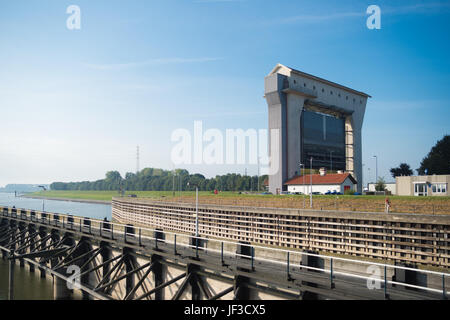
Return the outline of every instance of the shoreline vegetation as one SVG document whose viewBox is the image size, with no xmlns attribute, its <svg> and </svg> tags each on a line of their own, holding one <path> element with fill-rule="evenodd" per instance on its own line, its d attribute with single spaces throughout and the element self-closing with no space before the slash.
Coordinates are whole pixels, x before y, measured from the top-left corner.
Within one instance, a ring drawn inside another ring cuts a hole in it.
<svg viewBox="0 0 450 320">
<path fill-rule="evenodd" d="M 199 191 L 199 203 L 204 204 L 216 204 L 258 207 L 301 208 L 309 209 L 309 195 L 278 195 L 244 192 L 238 192 L 226 191 L 215 194 L 209 191 Z M 313 209 L 326 210 L 338 210 L 383 212 L 386 196 L 344 195 L 313 195 Z M 392 212 L 397 212 L 431 214 L 450 214 L 450 197 L 431 197 L 387 196 L 391 203 Z M 117 191 L 58 191 L 49 190 L 22 195 L 28 198 L 70 201 L 103 204 L 111 204 L 112 197 L 121 197 Z M 136 195 L 132 199 L 146 198 L 171 202 L 193 202 L 195 198 L 195 191 L 127 191 L 124 196 Z"/>
</svg>

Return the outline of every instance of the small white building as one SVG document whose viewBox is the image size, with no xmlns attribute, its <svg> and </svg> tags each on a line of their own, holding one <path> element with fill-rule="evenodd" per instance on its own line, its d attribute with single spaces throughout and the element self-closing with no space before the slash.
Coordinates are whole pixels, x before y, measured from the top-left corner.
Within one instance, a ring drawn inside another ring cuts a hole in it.
<svg viewBox="0 0 450 320">
<path fill-rule="evenodd" d="M 350 190 L 355 191 L 356 189 L 357 182 L 350 173 L 346 173 L 342 172 L 334 174 L 327 174 L 326 171 L 321 169 L 320 174 L 304 175 L 295 177 L 287 181 L 285 184 L 289 193 L 298 193 L 309 194 L 311 189 L 310 186 L 312 186 L 312 193 L 318 192 L 322 194 L 335 191 L 343 194 L 346 190 Z"/>
<path fill-rule="evenodd" d="M 390 191 L 392 195 L 396 195 L 396 183 L 394 182 L 387 182 L 389 183 L 385 183 L 385 190 Z M 368 183 L 368 191 L 373 192 L 377 191 L 376 190 L 376 183 Z"/>
</svg>

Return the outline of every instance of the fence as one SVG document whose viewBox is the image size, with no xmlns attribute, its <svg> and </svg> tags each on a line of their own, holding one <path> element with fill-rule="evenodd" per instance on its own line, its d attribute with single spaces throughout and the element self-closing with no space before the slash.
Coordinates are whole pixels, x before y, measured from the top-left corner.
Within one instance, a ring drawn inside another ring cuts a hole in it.
<svg viewBox="0 0 450 320">
<path fill-rule="evenodd" d="M 387 297 L 388 293 L 388 285 L 421 290 L 430 293 L 439 294 L 443 299 L 447 298 L 450 292 L 447 291 L 450 274 L 446 272 L 439 272 L 386 264 L 323 255 L 285 249 L 270 248 L 256 245 L 249 245 L 238 242 L 219 240 L 203 237 L 196 237 L 188 234 L 178 233 L 149 228 L 136 227 L 124 224 L 54 213 L 4 207 L 2 211 L 1 216 L 29 222 L 34 222 L 51 227 L 65 229 L 102 237 L 114 240 L 120 238 L 133 244 L 154 243 L 155 248 L 162 244 L 172 247 L 175 253 L 185 248 L 190 248 L 196 255 L 200 251 L 214 259 L 233 259 L 237 261 L 242 258 L 246 259 L 253 270 L 258 270 L 258 266 L 262 263 L 269 263 L 280 266 L 285 271 L 288 278 L 291 272 L 299 269 L 319 272 L 329 275 L 331 289 L 337 276 L 346 277 L 378 283 L 379 286 Z M 435 278 L 434 285 L 429 283 L 425 286 L 403 282 L 393 277 L 399 271 L 409 271 Z M 347 264 L 353 264 L 369 268 L 375 267 L 383 271 L 377 276 L 369 276 L 347 269 L 333 267 L 339 262 Z M 313 257 L 322 259 L 326 262 L 320 267 L 309 266 L 302 263 L 304 257 Z M 242 255 L 242 247 L 248 247 L 247 253 Z M 199 247 L 199 239 L 203 241 L 204 246 Z"/>
<path fill-rule="evenodd" d="M 449 237 L 450 215 L 424 215 L 329 211 L 258 208 L 200 204 L 199 209 L 199 233 L 206 236 L 273 246 L 362 257 L 402 263 L 408 262 L 449 268 L 450 264 L 450 252 Z M 131 200 L 123 198 L 114 198 L 112 204 L 112 215 L 117 221 L 166 230 L 191 234 L 195 232 L 195 204 L 142 200 Z"/>
</svg>

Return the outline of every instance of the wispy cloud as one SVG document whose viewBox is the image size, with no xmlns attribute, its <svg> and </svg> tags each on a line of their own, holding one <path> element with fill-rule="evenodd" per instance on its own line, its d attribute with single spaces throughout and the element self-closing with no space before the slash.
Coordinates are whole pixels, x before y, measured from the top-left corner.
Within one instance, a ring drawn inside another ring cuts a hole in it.
<svg viewBox="0 0 450 320">
<path fill-rule="evenodd" d="M 137 62 L 120 63 L 112 64 L 82 64 L 90 68 L 100 70 L 113 70 L 133 68 L 140 67 L 147 67 L 163 65 L 172 64 L 200 63 L 218 61 L 224 58 L 214 57 L 188 58 L 179 58 L 176 57 L 172 58 L 158 58 Z"/>
<path fill-rule="evenodd" d="M 323 22 L 353 18 L 359 18 L 367 16 L 365 9 L 360 11 L 354 11 L 319 14 L 304 14 L 276 19 L 265 22 L 268 24 L 284 24 L 307 23 L 319 23 Z M 420 3 L 404 6 L 392 7 L 380 5 L 382 15 L 384 14 L 395 15 L 412 14 L 443 13 L 446 9 L 450 9 L 450 3 L 437 2 L 435 3 Z"/>
<path fill-rule="evenodd" d="M 276 24 L 286 24 L 302 22 L 303 23 L 311 23 L 322 22 L 326 21 L 344 19 L 344 18 L 363 17 L 365 14 L 365 12 L 342 12 L 340 13 L 336 13 L 321 15 L 313 15 L 305 14 L 294 16 L 284 18 L 272 21 L 271 23 Z"/>
<path fill-rule="evenodd" d="M 446 2 L 436 2 L 432 3 L 419 3 L 405 6 L 393 7 L 381 7 L 382 13 L 393 14 L 411 14 L 415 13 L 420 14 L 428 13 L 441 12 L 446 9 L 450 9 L 450 3 Z"/>
</svg>

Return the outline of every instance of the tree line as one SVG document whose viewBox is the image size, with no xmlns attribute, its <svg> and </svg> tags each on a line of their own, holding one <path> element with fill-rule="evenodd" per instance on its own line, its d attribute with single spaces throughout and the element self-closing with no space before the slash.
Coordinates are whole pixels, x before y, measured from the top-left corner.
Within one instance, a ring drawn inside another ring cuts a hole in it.
<svg viewBox="0 0 450 320">
<path fill-rule="evenodd" d="M 207 179 L 202 174 L 190 174 L 186 169 L 179 169 L 171 171 L 153 168 L 146 168 L 136 173 L 127 172 L 123 178 L 118 171 L 111 171 L 107 172 L 105 178 L 95 181 L 71 182 L 67 183 L 63 182 L 55 182 L 50 185 L 51 190 L 78 190 L 82 191 L 97 190 L 108 191 L 106 190 L 129 191 L 193 191 L 197 185 L 200 191 L 260 191 L 264 190 L 263 182 L 267 179 L 267 175 L 259 176 L 249 176 L 237 174 L 217 175 L 216 177 Z"/>
<path fill-rule="evenodd" d="M 450 174 L 450 135 L 446 135 L 434 145 L 427 155 L 422 161 L 419 168 L 416 170 L 419 175 L 443 175 Z M 392 177 L 395 178 L 399 176 L 409 176 L 413 175 L 413 171 L 407 163 L 401 163 L 398 167 L 392 168 L 390 170 Z"/>
</svg>

